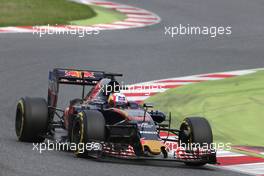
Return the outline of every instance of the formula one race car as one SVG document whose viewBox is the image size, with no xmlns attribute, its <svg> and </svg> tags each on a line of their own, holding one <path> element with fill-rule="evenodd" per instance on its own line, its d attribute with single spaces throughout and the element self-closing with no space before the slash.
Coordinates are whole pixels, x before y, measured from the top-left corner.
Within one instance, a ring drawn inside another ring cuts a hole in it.
<svg viewBox="0 0 264 176">
<path fill-rule="evenodd" d="M 154 108 L 149 104 L 141 105 L 135 102 L 128 101 L 120 88 L 121 87 L 114 77 L 123 75 L 114 73 L 108 73 L 99 71 L 64 69 L 57 68 L 49 73 L 49 80 L 48 99 L 24 97 L 20 99 L 17 106 L 15 127 L 18 140 L 24 142 L 32 142 L 36 143 L 51 140 L 77 146 L 89 144 L 89 146 L 81 149 L 77 147 L 73 149 L 76 157 L 93 157 L 102 159 L 108 157 L 122 159 L 159 160 L 165 160 L 183 162 L 188 165 L 200 166 L 208 163 L 212 164 L 216 164 L 216 152 L 211 146 L 213 140 L 211 127 L 205 118 L 197 117 L 190 117 L 185 119 L 178 129 L 171 129 L 171 115 L 166 116 L 163 112 L 158 111 L 148 110 Z M 82 97 L 70 101 L 67 108 L 63 109 L 57 108 L 57 103 L 60 84 L 65 84 L 78 85 L 82 86 Z M 91 86 L 89 93 L 85 96 L 85 86 Z"/>
</svg>

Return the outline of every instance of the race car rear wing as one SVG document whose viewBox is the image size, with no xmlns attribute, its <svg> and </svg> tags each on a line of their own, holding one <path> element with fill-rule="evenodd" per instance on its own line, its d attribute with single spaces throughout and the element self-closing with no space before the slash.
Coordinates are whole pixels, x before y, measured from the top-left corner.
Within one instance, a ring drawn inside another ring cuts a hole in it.
<svg viewBox="0 0 264 176">
<path fill-rule="evenodd" d="M 83 70 L 77 69 L 69 69 L 61 68 L 57 68 L 55 69 L 49 73 L 49 79 L 53 79 L 55 78 L 59 84 L 64 84 L 83 85 L 94 85 L 99 81 L 104 78 L 107 78 L 114 79 L 114 77 L 118 76 L 122 76 L 122 74 L 114 73 L 106 73 L 102 71 Z"/>
<path fill-rule="evenodd" d="M 82 85 L 84 91 L 84 86 L 88 85 L 91 86 L 96 85 L 100 80 L 104 78 L 108 78 L 113 80 L 118 76 L 123 76 L 122 74 L 114 73 L 108 73 L 101 71 L 84 70 L 76 69 L 59 68 L 55 68 L 55 69 L 49 72 L 49 78 L 48 99 L 48 106 L 51 107 L 56 107 L 57 103 L 58 96 L 59 90 L 59 85 L 61 84 Z M 54 112 L 50 113 L 53 117 L 54 113 Z"/>
</svg>

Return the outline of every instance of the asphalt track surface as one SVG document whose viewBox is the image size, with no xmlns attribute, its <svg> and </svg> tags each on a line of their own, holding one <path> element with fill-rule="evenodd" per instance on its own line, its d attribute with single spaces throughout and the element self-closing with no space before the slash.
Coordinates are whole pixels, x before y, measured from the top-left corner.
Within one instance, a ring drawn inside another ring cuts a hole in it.
<svg viewBox="0 0 264 176">
<path fill-rule="evenodd" d="M 42 154 L 32 151 L 32 143 L 20 143 L 15 140 L 14 121 L 16 101 L 22 96 L 38 96 L 47 97 L 47 84 L 48 70 L 57 67 L 69 67 L 90 68 L 124 73 L 124 79 L 126 83 L 133 83 L 157 79 L 204 73 L 222 71 L 264 67 L 264 38 L 263 34 L 264 28 L 263 16 L 264 12 L 264 2 L 260 0 L 199 0 L 167 0 L 163 1 L 157 0 L 142 0 L 124 1 L 118 0 L 121 2 L 144 8 L 156 13 L 162 18 L 162 22 L 157 25 L 140 29 L 109 31 L 104 31 L 100 35 L 87 37 L 83 39 L 71 36 L 52 36 L 41 38 L 27 34 L 0 34 L 0 98 L 1 102 L 0 111 L 0 176 L 23 175 L 33 176 L 42 175 L 56 175 L 60 176 L 73 175 L 95 175 L 99 176 L 122 175 L 176 175 L 180 176 L 201 175 L 220 175 L 242 175 L 242 174 L 226 171 L 217 168 L 205 167 L 198 169 L 186 167 L 181 164 L 176 164 L 165 166 L 160 166 L 94 162 L 90 160 L 75 158 L 72 153 L 53 151 L 48 151 Z M 194 36 L 190 37 L 184 36 L 174 39 L 164 35 L 164 26 L 173 26 L 181 24 L 185 24 L 214 26 L 215 25 L 232 25 L 232 36 L 213 39 L 209 37 Z M 63 95 L 61 101 L 67 100 Z M 72 91 L 67 92 L 72 95 Z"/>
</svg>

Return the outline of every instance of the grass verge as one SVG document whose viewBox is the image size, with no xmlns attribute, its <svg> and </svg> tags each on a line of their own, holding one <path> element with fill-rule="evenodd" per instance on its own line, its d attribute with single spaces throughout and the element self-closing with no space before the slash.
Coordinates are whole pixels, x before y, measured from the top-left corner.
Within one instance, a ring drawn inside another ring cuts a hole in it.
<svg viewBox="0 0 264 176">
<path fill-rule="evenodd" d="M 230 142 L 234 145 L 264 146 L 263 123 L 264 125 L 264 71 L 259 71 L 253 74 L 216 81 L 212 81 L 184 86 L 179 88 L 169 90 L 163 93 L 155 95 L 147 100 L 147 102 L 153 102 L 157 105 L 156 108 L 167 112 L 172 112 L 173 116 L 173 126 L 177 127 L 184 118 L 188 116 L 203 116 L 208 119 L 212 127 L 215 141 L 218 142 Z"/>
<path fill-rule="evenodd" d="M 92 9 L 94 10 L 97 15 L 92 18 L 85 19 L 79 20 L 71 21 L 71 24 L 76 25 L 87 26 L 85 25 L 103 24 L 112 23 L 115 21 L 121 21 L 125 19 L 126 17 L 124 14 L 112 9 L 105 8 L 97 6 L 91 5 Z"/>
<path fill-rule="evenodd" d="M 23 26 L 46 25 L 56 25 L 65 24 L 88 25 L 100 23 L 110 23 L 116 20 L 121 20 L 125 18 L 125 15 L 113 10 L 95 6 L 90 6 L 64 0 L 0 0 L 0 27 L 13 26 Z"/>
</svg>

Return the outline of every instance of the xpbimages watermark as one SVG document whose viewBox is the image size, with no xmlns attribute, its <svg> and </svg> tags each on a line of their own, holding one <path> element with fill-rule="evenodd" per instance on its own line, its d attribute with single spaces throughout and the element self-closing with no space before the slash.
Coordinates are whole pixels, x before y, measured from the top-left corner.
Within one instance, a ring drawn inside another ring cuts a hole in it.
<svg viewBox="0 0 264 176">
<path fill-rule="evenodd" d="M 68 143 L 52 142 L 48 140 L 47 142 L 43 143 L 33 143 L 33 147 L 32 150 L 35 151 L 39 152 L 40 154 L 44 152 L 43 151 L 79 151 L 79 153 L 83 153 L 86 151 L 101 151 L 102 149 L 102 144 L 94 142 L 88 143 L 77 143 L 79 144 L 73 143 Z"/>
<path fill-rule="evenodd" d="M 195 150 L 210 151 L 212 153 L 214 153 L 218 151 L 224 151 L 222 150 L 229 151 L 232 149 L 231 145 L 233 144 L 229 143 L 221 143 L 223 142 L 215 143 L 209 143 L 211 144 L 205 143 L 184 143 L 180 141 L 178 142 L 180 143 L 168 141 L 165 144 L 167 150 L 170 151 L 175 151 L 180 150 L 185 151 L 183 150 L 197 151 Z"/>
<path fill-rule="evenodd" d="M 230 26 L 193 26 L 189 24 L 185 25 L 180 24 L 176 26 L 165 26 L 164 30 L 165 30 L 164 34 L 173 38 L 181 36 L 199 35 L 204 36 L 208 36 L 212 38 L 215 38 L 221 36 L 228 36 L 232 34 L 232 27 Z"/>
<path fill-rule="evenodd" d="M 153 92 L 164 92 L 166 89 L 164 84 L 148 84 L 130 85 L 126 85 L 122 83 L 123 84 L 115 84 L 115 83 L 112 85 L 107 85 L 99 86 L 100 91 L 101 91 L 107 94 L 114 92 L 119 92 L 119 90 L 122 90 L 123 92 L 130 93 L 144 93 L 146 95 L 150 95 L 152 91 Z"/>
<path fill-rule="evenodd" d="M 98 28 L 85 26 L 74 26 L 70 25 L 60 26 L 57 25 L 53 26 L 48 25 L 46 26 L 33 26 L 33 35 L 37 35 L 40 37 L 42 37 L 46 35 L 74 35 L 80 38 L 87 37 L 85 36 L 92 35 L 97 35 L 101 32 L 100 31 Z"/>
<path fill-rule="evenodd" d="M 79 144 L 73 143 L 65 143 L 53 142 L 48 140 L 47 142 L 43 143 L 33 143 L 32 150 L 35 151 L 39 152 L 41 154 L 45 151 L 77 151 L 77 149 L 79 153 L 83 153 L 86 151 L 103 151 L 103 145 L 100 143 L 95 142 L 85 143 L 77 143 Z M 171 142 L 167 141 L 165 144 L 167 151 L 172 151 L 183 150 L 181 151 L 187 150 L 194 151 L 198 150 L 205 151 L 209 151 L 214 154 L 217 150 L 221 150 L 230 151 L 231 149 L 231 143 L 213 143 L 209 144 L 205 143 L 183 143 L 180 141 L 179 143 L 175 142 Z"/>
</svg>

